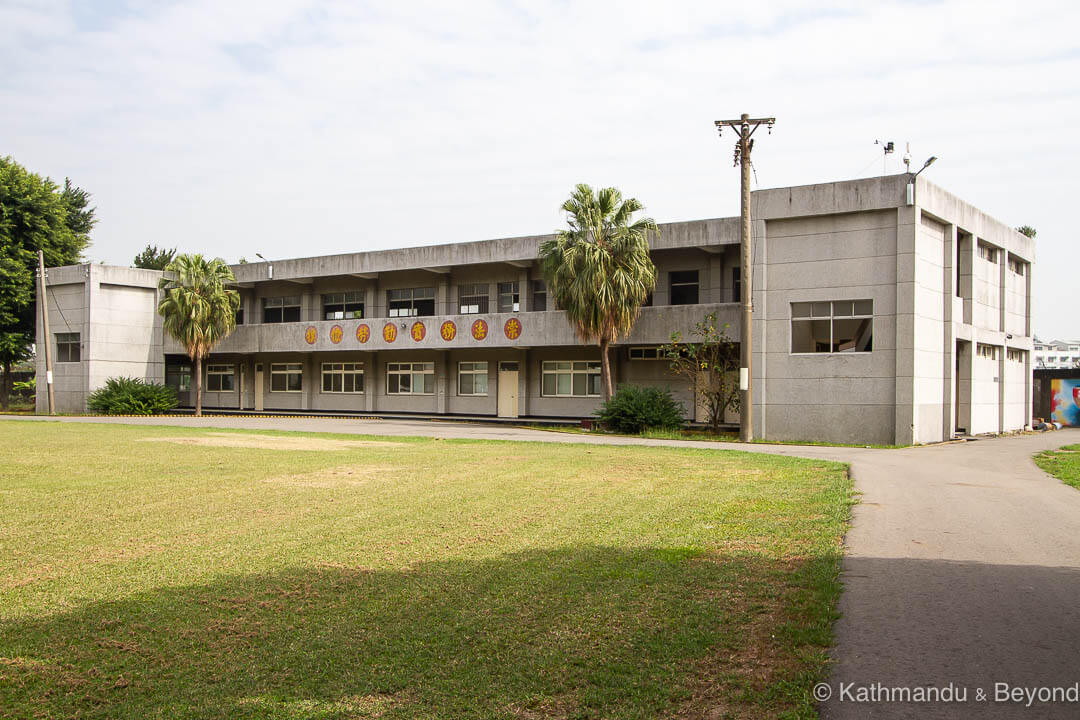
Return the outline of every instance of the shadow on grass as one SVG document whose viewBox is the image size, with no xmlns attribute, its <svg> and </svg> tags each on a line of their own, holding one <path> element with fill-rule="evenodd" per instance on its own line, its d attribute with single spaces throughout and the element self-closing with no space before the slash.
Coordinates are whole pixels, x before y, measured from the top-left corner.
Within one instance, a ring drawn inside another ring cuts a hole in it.
<svg viewBox="0 0 1080 720">
<path fill-rule="evenodd" d="M 651 717 L 677 712 L 686 717 L 709 717 L 713 707 L 741 708 L 761 718 L 812 714 L 809 687 L 821 674 L 839 587 L 836 556 L 778 563 L 754 557 L 722 557 L 675 549 L 626 550 L 592 546 L 522 552 L 485 560 L 423 563 L 397 571 L 331 566 L 284 570 L 276 574 L 224 578 L 217 584 L 161 589 L 48 617 L 10 622 L 0 625 L 0 712 L 18 716 L 131 718 L 174 717 L 285 718 L 442 717 L 450 718 Z"/>
</svg>

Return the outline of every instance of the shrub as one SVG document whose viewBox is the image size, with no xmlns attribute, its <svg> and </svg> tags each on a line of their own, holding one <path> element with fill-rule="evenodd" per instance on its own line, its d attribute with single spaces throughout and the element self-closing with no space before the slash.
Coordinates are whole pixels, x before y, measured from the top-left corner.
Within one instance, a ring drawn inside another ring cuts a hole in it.
<svg viewBox="0 0 1080 720">
<path fill-rule="evenodd" d="M 175 408 L 178 404 L 177 394 L 173 388 L 160 384 L 147 382 L 136 378 L 116 377 L 107 380 L 105 386 L 91 393 L 87 401 L 88 409 L 94 413 L 112 415 L 151 415 L 163 413 Z"/>
<path fill-rule="evenodd" d="M 648 429 L 677 429 L 682 427 L 684 410 L 682 404 L 675 400 L 668 389 L 625 385 L 620 387 L 612 398 L 608 401 L 595 413 L 601 423 L 610 429 L 618 432 L 636 434 Z"/>
</svg>

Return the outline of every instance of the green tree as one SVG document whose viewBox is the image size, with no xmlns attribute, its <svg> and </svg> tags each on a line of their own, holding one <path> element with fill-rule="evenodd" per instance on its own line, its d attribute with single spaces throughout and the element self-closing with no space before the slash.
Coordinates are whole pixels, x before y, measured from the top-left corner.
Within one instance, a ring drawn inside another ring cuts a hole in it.
<svg viewBox="0 0 1080 720">
<path fill-rule="evenodd" d="M 568 229 L 559 230 L 555 237 L 540 244 L 540 255 L 543 273 L 556 306 L 567 313 L 567 319 L 583 343 L 595 342 L 600 346 L 603 394 L 605 403 L 613 394 L 609 352 L 609 345 L 631 331 L 640 309 L 655 286 L 656 272 L 650 256 L 648 241 L 650 234 L 659 237 L 659 229 L 651 218 L 644 217 L 634 220 L 632 215 L 644 206 L 635 198 L 624 199 L 616 188 L 604 188 L 596 192 L 587 184 L 579 184 L 561 207 L 567 215 Z"/>
<path fill-rule="evenodd" d="M 1016 228 L 1016 231 L 1028 237 L 1033 239 L 1036 237 L 1037 233 L 1036 229 L 1029 225 L 1023 225 Z"/>
<path fill-rule="evenodd" d="M 176 258 L 177 248 L 167 249 L 148 244 L 144 250 L 135 256 L 133 266 L 137 268 L 157 270 L 163 270 Z"/>
<path fill-rule="evenodd" d="M 9 157 L 0 157 L 0 360 L 4 372 L 0 390 L 0 408 L 8 408 L 12 384 L 11 371 L 13 365 L 29 357 L 35 331 L 37 251 L 42 250 L 47 268 L 81 262 L 82 253 L 90 242 L 89 234 L 95 223 L 95 209 L 89 206 L 90 194 L 66 181 L 63 190 L 50 179 L 30 172 Z"/>
<path fill-rule="evenodd" d="M 217 343 L 229 335 L 235 327 L 235 317 L 240 301 L 238 292 L 228 286 L 235 283 L 235 278 L 230 268 L 219 257 L 209 261 L 200 254 L 183 254 L 176 257 L 165 269 L 169 274 L 160 281 L 160 288 L 164 291 L 157 310 L 163 316 L 163 329 L 181 344 L 194 363 L 196 397 L 195 414 L 200 417 L 202 406 L 202 361 Z"/>
<path fill-rule="evenodd" d="M 685 379 L 693 390 L 695 402 L 705 408 L 708 422 L 713 432 L 717 432 L 727 409 L 738 411 L 740 407 L 740 395 L 738 383 L 738 373 L 740 357 L 738 345 L 726 335 L 728 325 L 718 326 L 716 313 L 710 313 L 701 321 L 696 324 L 692 334 L 699 342 L 686 342 L 678 330 L 672 334 L 670 343 L 661 347 L 661 351 L 670 363 L 670 368 L 673 373 Z"/>
</svg>

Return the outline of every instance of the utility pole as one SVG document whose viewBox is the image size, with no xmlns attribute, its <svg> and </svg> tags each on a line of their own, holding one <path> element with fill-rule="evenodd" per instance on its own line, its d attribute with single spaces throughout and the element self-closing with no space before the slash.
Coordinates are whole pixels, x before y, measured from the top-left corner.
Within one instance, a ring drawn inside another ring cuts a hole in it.
<svg viewBox="0 0 1080 720">
<path fill-rule="evenodd" d="M 735 149 L 735 165 L 741 165 L 741 286 L 742 318 L 740 332 L 740 439 L 747 443 L 753 439 L 752 351 L 752 325 L 753 315 L 752 292 L 753 259 L 750 196 L 751 152 L 753 147 L 752 134 L 763 124 L 767 126 L 770 134 L 776 118 L 751 118 L 746 113 L 736 120 L 719 120 L 714 123 L 721 135 L 724 127 L 735 128 L 739 134 Z"/>
<path fill-rule="evenodd" d="M 53 377 L 53 369 L 51 352 L 50 333 L 46 289 L 46 274 L 43 256 L 43 252 L 38 250 L 39 269 L 40 304 L 42 321 L 44 354 L 45 358 L 48 407 L 49 414 L 53 415 L 55 411 Z"/>
</svg>

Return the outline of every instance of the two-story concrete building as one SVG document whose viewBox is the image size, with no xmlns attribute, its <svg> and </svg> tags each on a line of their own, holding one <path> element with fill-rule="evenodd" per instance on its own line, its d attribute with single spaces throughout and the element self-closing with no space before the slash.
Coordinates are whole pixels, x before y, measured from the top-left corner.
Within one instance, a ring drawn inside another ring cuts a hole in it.
<svg viewBox="0 0 1080 720">
<path fill-rule="evenodd" d="M 758 437 L 903 444 L 946 440 L 958 432 L 983 433 L 1021 429 L 1030 422 L 1032 339 L 1030 317 L 1032 240 L 921 178 L 902 175 L 754 192 L 754 418 Z M 550 302 L 536 259 L 544 235 L 233 265 L 242 298 L 239 325 L 204 364 L 205 407 L 259 410 L 540 418 L 589 416 L 599 405 L 599 350 L 579 343 L 562 313 Z M 87 265 L 49 269 L 50 317 L 57 355 L 56 392 L 61 411 L 82 412 L 86 394 L 111 375 L 132 375 L 173 384 L 190 405 L 191 364 L 175 341 L 162 337 L 160 319 L 155 314 L 157 272 Z M 611 350 L 616 382 L 670 386 L 693 419 L 697 412 L 688 388 L 671 375 L 655 349 L 677 330 L 685 334 L 708 313 L 714 313 L 739 338 L 739 219 L 727 218 L 664 224 L 651 249 L 658 274 L 656 290 L 630 335 Z"/>
</svg>

